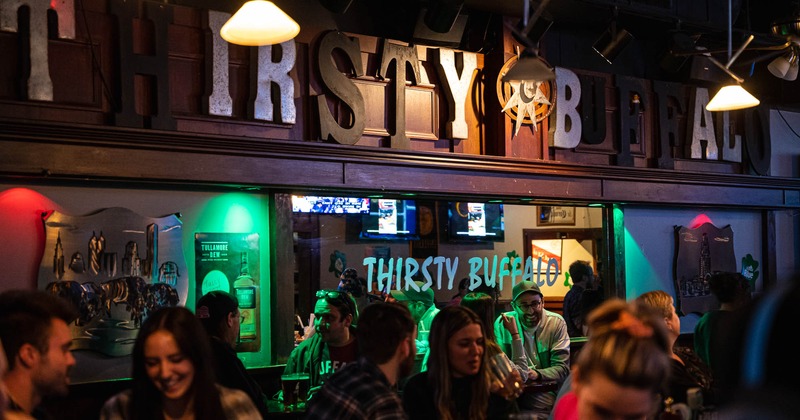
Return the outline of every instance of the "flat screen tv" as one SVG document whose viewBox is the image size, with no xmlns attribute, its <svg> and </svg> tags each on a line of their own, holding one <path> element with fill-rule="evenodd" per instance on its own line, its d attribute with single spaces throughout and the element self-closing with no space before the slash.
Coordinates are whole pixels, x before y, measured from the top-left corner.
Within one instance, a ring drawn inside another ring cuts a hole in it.
<svg viewBox="0 0 800 420">
<path fill-rule="evenodd" d="M 370 212 L 370 198 L 364 198 L 345 197 L 327 196 L 306 196 L 292 195 L 292 207 L 294 212 L 332 214 L 365 214 Z"/>
<path fill-rule="evenodd" d="M 361 225 L 358 239 L 391 241 L 414 240 L 419 239 L 416 203 L 412 200 L 380 199 L 371 199 L 368 213 L 362 214 L 360 219 Z"/>
<path fill-rule="evenodd" d="M 498 203 L 456 202 L 450 202 L 448 206 L 448 236 L 450 241 L 455 242 L 504 242 L 505 236 L 503 205 Z"/>
</svg>

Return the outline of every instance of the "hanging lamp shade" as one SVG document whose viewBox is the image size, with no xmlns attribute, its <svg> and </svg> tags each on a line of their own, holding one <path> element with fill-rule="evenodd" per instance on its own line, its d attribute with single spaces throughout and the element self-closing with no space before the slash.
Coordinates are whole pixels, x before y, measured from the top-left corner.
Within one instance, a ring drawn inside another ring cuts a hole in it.
<svg viewBox="0 0 800 420">
<path fill-rule="evenodd" d="M 229 43 L 246 46 L 257 46 L 277 44 L 287 41 L 295 37 L 300 31 L 299 24 L 272 2 L 261 0 L 253 0 L 245 3 L 221 28 L 220 33 L 221 37 Z"/>
<path fill-rule="evenodd" d="M 555 75 L 554 70 L 547 65 L 542 59 L 534 54 L 527 54 L 523 53 L 516 64 L 508 70 L 506 74 L 502 76 L 502 81 L 510 83 L 514 81 L 545 81 L 555 79 Z"/>
<path fill-rule="evenodd" d="M 743 109 L 753 107 L 759 105 L 760 101 L 748 92 L 739 84 L 733 84 L 722 87 L 706 106 L 707 111 L 730 111 Z"/>
</svg>

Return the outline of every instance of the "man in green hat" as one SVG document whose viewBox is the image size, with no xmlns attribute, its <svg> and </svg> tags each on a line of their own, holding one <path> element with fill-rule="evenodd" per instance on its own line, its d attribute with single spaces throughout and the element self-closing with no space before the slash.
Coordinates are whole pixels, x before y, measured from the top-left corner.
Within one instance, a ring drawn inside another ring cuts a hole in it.
<svg viewBox="0 0 800 420">
<path fill-rule="evenodd" d="M 513 286 L 511 306 L 514 310 L 500 315 L 494 323 L 494 328 L 497 342 L 511 360 L 519 359 L 518 354 L 512 354 L 514 348 L 522 350 L 527 361 L 529 381 L 557 381 L 560 385 L 570 372 L 570 340 L 565 321 L 561 315 L 544 309 L 544 297 L 538 285 L 531 281 L 522 281 Z M 555 392 L 524 393 L 517 401 L 521 409 L 532 411 L 546 415 L 552 410 L 556 395 Z"/>
</svg>

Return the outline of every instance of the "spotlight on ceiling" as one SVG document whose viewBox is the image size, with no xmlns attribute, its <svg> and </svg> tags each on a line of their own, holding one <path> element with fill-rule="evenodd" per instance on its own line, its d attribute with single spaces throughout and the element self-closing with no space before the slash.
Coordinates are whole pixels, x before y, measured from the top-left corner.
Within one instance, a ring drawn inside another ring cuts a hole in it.
<svg viewBox="0 0 800 420">
<path fill-rule="evenodd" d="M 613 19 L 608 27 L 595 42 L 593 45 L 593 50 L 606 60 L 611 65 L 613 62 L 624 49 L 634 38 L 632 34 L 625 29 L 617 27 L 618 8 L 615 6 Z"/>
<path fill-rule="evenodd" d="M 430 2 L 424 16 L 424 23 L 432 30 L 439 33 L 446 33 L 451 30 L 458 17 L 465 0 L 435 0 Z"/>
<path fill-rule="evenodd" d="M 599 37 L 593 45 L 593 50 L 606 60 L 610 65 L 612 63 L 630 42 L 635 37 L 624 29 L 617 29 L 609 28 Z"/>
<path fill-rule="evenodd" d="M 788 53 L 775 58 L 767 67 L 771 74 L 779 78 L 789 81 L 793 81 L 797 78 L 798 70 L 798 58 L 793 48 Z"/>
</svg>

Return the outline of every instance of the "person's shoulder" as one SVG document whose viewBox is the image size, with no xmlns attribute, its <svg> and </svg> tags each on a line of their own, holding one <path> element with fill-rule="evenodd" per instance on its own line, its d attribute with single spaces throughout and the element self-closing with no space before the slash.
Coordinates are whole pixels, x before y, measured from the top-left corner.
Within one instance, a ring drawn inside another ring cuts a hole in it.
<svg viewBox="0 0 800 420">
<path fill-rule="evenodd" d="M 545 316 L 548 320 L 553 320 L 557 322 L 565 323 L 564 318 L 561 314 L 546 309 L 542 309 Z"/>
<path fill-rule="evenodd" d="M 128 389 L 118 393 L 112 396 L 105 401 L 101 409 L 100 416 L 100 420 L 118 420 L 127 418 L 130 405 L 131 394 L 132 390 Z"/>
<path fill-rule="evenodd" d="M 427 384 L 428 380 L 428 371 L 422 371 L 411 376 L 406 383 L 404 389 L 424 384 Z"/>
</svg>

